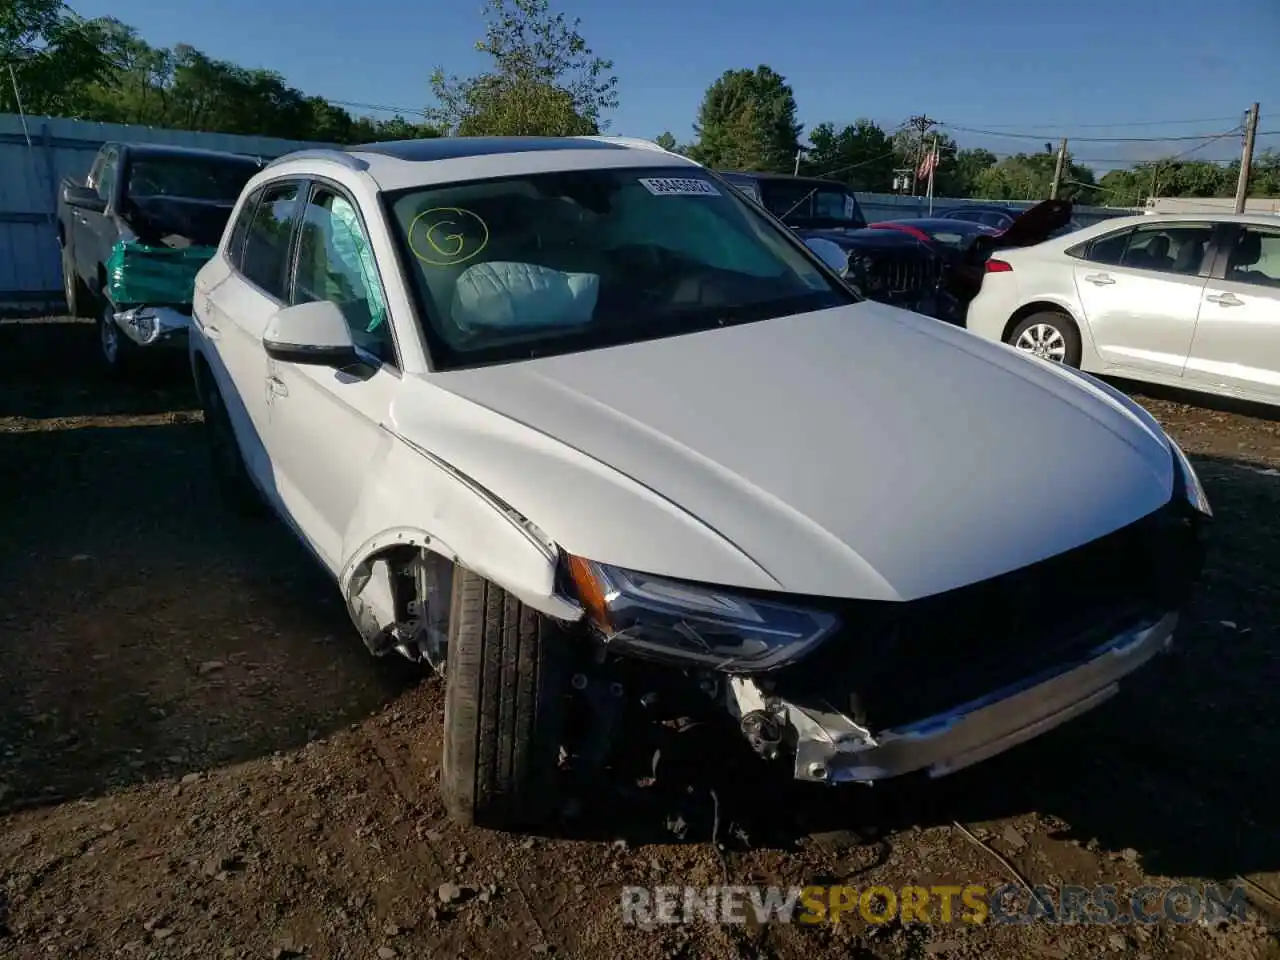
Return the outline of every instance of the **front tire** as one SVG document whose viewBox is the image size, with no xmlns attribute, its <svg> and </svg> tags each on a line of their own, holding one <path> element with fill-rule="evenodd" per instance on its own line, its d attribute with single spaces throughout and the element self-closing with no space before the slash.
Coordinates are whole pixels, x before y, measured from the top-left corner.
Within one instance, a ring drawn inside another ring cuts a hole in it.
<svg viewBox="0 0 1280 960">
<path fill-rule="evenodd" d="M 61 260 L 64 283 L 64 297 L 66 301 L 68 316 L 75 318 L 86 318 L 92 316 L 92 296 L 84 283 L 79 277 L 75 269 L 73 252 L 69 246 L 63 245 L 61 252 Z"/>
<path fill-rule="evenodd" d="M 115 309 L 107 297 L 103 296 L 97 322 L 99 359 L 105 371 L 113 377 L 123 377 L 128 375 L 136 364 L 137 347 L 124 333 L 115 322 L 114 317 Z"/>
<path fill-rule="evenodd" d="M 443 757 L 441 787 L 449 815 L 462 824 L 502 829 L 536 825 L 551 818 L 559 803 L 559 754 L 564 727 L 568 637 L 551 621 L 479 575 L 460 566 L 454 568 L 447 654 Z"/>
<path fill-rule="evenodd" d="M 1009 333 L 1006 342 L 1018 349 L 1048 360 L 1079 368 L 1081 361 L 1082 345 L 1079 331 L 1072 319 L 1064 314 L 1054 311 L 1041 311 L 1024 318 Z"/>
</svg>

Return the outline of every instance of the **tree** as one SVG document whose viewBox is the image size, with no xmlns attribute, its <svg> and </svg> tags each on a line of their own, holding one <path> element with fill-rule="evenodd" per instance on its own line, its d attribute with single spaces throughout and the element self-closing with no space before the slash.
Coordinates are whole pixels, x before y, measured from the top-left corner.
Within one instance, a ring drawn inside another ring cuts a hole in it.
<svg viewBox="0 0 1280 960">
<path fill-rule="evenodd" d="M 21 106 L 27 113 L 77 115 L 85 90 L 92 85 L 110 83 L 116 68 L 102 34 L 94 22 L 86 21 L 72 13 L 61 0 L 5 0 L 0 6 L 0 91 L 0 111 L 16 113 L 19 109 L 12 88 L 15 79 L 21 96 Z"/>
<path fill-rule="evenodd" d="M 1044 151 L 1031 154 L 1022 153 L 1003 159 L 981 172 L 976 179 L 974 189 L 977 196 L 994 200 L 1040 200 L 1048 197 L 1057 160 L 1057 153 L 1048 143 Z M 1064 168 L 1064 177 L 1059 189 L 1059 199 L 1089 201 L 1091 192 L 1087 188 L 1095 182 L 1093 171 L 1087 167 L 1073 162 L 1068 154 Z"/>
<path fill-rule="evenodd" d="M 670 151 L 675 151 L 677 148 L 677 142 L 675 137 L 668 131 L 664 131 L 655 138 L 655 142 L 664 149 Z"/>
<path fill-rule="evenodd" d="M 551 14 L 547 0 L 489 0 L 485 13 L 487 24 L 485 37 L 475 48 L 493 59 L 492 71 L 466 79 L 446 75 L 441 68 L 433 73 L 430 83 L 436 102 L 427 114 L 448 132 L 463 135 L 538 135 L 557 136 L 594 134 L 608 126 L 603 113 L 618 106 L 613 62 L 594 55 L 579 31 L 580 20 L 568 21 L 563 13 Z"/>
<path fill-rule="evenodd" d="M 77 116 L 107 122 L 340 143 L 349 143 L 439 135 L 436 129 L 394 117 L 388 121 L 352 117 L 346 110 L 292 87 L 276 72 L 244 68 L 231 62 L 214 60 L 190 45 L 180 44 L 171 49 L 152 48 L 129 26 L 109 17 L 91 23 L 114 68 L 111 77 L 95 81 L 80 92 Z"/>
<path fill-rule="evenodd" d="M 796 121 L 797 107 L 793 92 L 782 76 L 766 65 L 752 69 L 727 70 L 707 90 L 699 110 L 695 129 L 699 138 L 692 151 L 696 160 L 713 167 L 760 171 L 789 172 L 794 168 L 802 125 Z"/>
<path fill-rule="evenodd" d="M 853 124 L 837 129 L 833 123 L 825 122 L 815 126 L 809 135 L 810 146 L 800 169 L 807 175 L 826 177 L 844 182 L 856 190 L 874 192 L 889 192 L 892 188 L 895 160 L 893 140 L 877 125 L 869 119 L 859 119 Z"/>
<path fill-rule="evenodd" d="M 982 148 L 969 148 L 959 150 L 955 157 L 955 193 L 948 191 L 944 195 L 958 197 L 972 197 L 980 176 L 998 162 L 996 155 L 990 151 Z"/>
</svg>

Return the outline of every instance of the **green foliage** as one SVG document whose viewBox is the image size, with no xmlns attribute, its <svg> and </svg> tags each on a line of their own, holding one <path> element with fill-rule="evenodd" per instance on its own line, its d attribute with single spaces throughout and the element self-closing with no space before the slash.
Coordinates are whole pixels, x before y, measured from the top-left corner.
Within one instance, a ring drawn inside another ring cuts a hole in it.
<svg viewBox="0 0 1280 960">
<path fill-rule="evenodd" d="M 437 104 L 427 114 L 445 130 L 458 135 L 531 135 L 564 136 L 595 134 L 607 126 L 603 113 L 617 106 L 616 82 L 611 61 L 595 56 L 579 32 L 579 20 L 568 21 L 563 13 L 551 14 L 547 0 L 490 0 L 485 10 L 486 36 L 475 48 L 493 59 L 491 71 L 465 80 L 436 69 L 429 82 Z"/>
<path fill-rule="evenodd" d="M 871 192 L 887 192 L 891 190 L 896 162 L 895 145 L 888 135 L 875 123 L 866 119 L 858 119 L 855 123 L 837 130 L 834 124 L 827 122 L 814 127 L 809 135 L 810 147 L 801 166 L 801 173 L 812 176 L 821 176 L 844 182 L 856 190 Z"/>
<path fill-rule="evenodd" d="M 973 189 L 975 195 L 994 200 L 1036 200 L 1048 197 L 1057 160 L 1057 151 L 1048 150 L 1030 154 L 1021 153 L 1004 159 L 982 171 L 975 179 Z M 1088 203 L 1095 202 L 1094 192 L 1088 188 L 1096 181 L 1090 168 L 1074 163 L 1068 152 L 1058 196 L 1063 199 Z"/>
<path fill-rule="evenodd" d="M 98 24 L 78 18 L 61 0 L 2 0 L 0 8 L 0 112 L 17 113 L 19 108 L 12 89 L 15 78 L 21 95 L 21 106 L 28 114 L 74 114 L 87 88 L 110 85 L 116 73 L 116 67 Z"/>
<path fill-rule="evenodd" d="M 796 119 L 797 107 L 793 92 L 783 77 L 766 65 L 752 69 L 727 70 L 708 89 L 699 110 L 695 130 L 699 138 L 690 150 L 694 159 L 714 168 L 769 172 L 789 172 L 793 170 L 802 126 Z"/>
<path fill-rule="evenodd" d="M 184 43 L 170 49 L 150 47 L 135 29 L 111 17 L 85 22 L 52 0 L 9 0 L 0 10 L 0 56 L 14 63 L 26 112 L 126 124 L 341 143 L 437 136 L 437 129 L 395 117 L 388 121 L 352 117 L 347 111 L 288 85 L 278 73 L 213 59 Z M 0 86 L 0 111 L 16 112 L 8 76 Z"/>
<path fill-rule="evenodd" d="M 1099 202 L 1112 205 L 1141 206 L 1148 197 L 1234 197 L 1241 168 L 1238 161 L 1222 165 L 1207 162 L 1170 159 L 1141 164 L 1131 168 L 1108 171 L 1100 180 Z M 1275 151 L 1262 151 L 1253 158 L 1248 195 L 1254 197 L 1280 197 L 1280 154 Z"/>
</svg>

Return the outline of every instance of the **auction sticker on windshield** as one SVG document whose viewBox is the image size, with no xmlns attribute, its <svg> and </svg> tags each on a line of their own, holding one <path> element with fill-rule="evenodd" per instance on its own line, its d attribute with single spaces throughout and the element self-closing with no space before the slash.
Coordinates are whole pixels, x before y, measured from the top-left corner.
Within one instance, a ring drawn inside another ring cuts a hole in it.
<svg viewBox="0 0 1280 960">
<path fill-rule="evenodd" d="M 639 182 L 651 193 L 658 196 L 709 196 L 718 197 L 722 195 L 711 183 L 701 179 L 684 178 L 642 178 Z"/>
</svg>

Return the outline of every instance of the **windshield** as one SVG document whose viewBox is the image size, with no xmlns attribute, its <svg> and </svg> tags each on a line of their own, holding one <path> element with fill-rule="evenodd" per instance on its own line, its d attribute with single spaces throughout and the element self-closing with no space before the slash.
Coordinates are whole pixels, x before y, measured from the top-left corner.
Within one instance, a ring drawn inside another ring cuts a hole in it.
<svg viewBox="0 0 1280 960">
<path fill-rule="evenodd" d="M 127 194 L 132 199 L 163 197 L 234 203 L 246 183 L 260 169 L 252 160 L 238 158 L 157 156 L 136 158 L 130 161 Z"/>
<path fill-rule="evenodd" d="M 426 328 L 435 367 L 442 369 L 577 351 L 755 321 L 856 302 L 857 296 L 831 277 L 803 244 L 754 210 L 735 190 L 695 167 L 557 172 L 406 190 L 388 196 L 390 214 Z"/>
<path fill-rule="evenodd" d="M 772 180 L 763 185 L 766 205 L 774 215 L 788 222 L 806 221 L 815 226 L 828 226 L 834 228 L 861 228 L 867 224 L 853 192 L 838 184 L 827 184 L 795 180 Z"/>
</svg>

